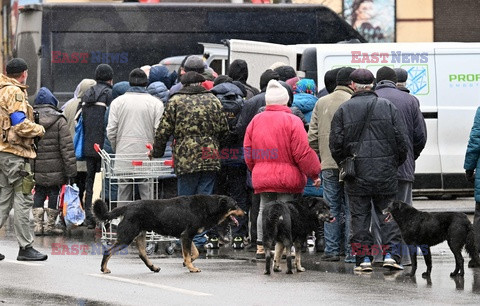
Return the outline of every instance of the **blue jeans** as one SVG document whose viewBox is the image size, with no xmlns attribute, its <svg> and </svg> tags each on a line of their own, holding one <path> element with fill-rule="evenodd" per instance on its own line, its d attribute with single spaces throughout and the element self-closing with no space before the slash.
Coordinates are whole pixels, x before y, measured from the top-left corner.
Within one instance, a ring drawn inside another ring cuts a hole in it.
<svg viewBox="0 0 480 306">
<path fill-rule="evenodd" d="M 340 255 L 341 243 L 344 242 L 345 256 L 350 253 L 349 235 L 350 237 L 350 210 L 348 204 L 348 199 L 344 191 L 344 187 L 343 183 L 339 182 L 339 173 L 338 169 L 327 169 L 321 171 L 323 188 L 323 197 L 329 205 L 331 215 L 335 217 L 336 221 L 332 223 L 324 222 L 325 254 L 334 255 Z M 342 220 L 342 213 L 345 217 L 345 220 Z"/>
<path fill-rule="evenodd" d="M 199 172 L 191 173 L 187 174 L 177 175 L 177 184 L 178 196 L 186 196 L 198 194 L 204 194 L 209 195 L 213 194 L 216 178 L 216 173 L 212 171 L 206 172 Z M 214 236 L 218 235 L 216 230 L 213 229 L 196 235 L 193 240 L 196 246 L 203 246 L 206 242 L 204 235 L 210 232 L 210 236 Z"/>
<path fill-rule="evenodd" d="M 178 196 L 184 196 L 200 194 L 210 195 L 213 194 L 215 183 L 216 177 L 216 173 L 212 171 L 205 172 L 198 172 L 179 175 L 177 177 L 177 184 Z"/>
</svg>

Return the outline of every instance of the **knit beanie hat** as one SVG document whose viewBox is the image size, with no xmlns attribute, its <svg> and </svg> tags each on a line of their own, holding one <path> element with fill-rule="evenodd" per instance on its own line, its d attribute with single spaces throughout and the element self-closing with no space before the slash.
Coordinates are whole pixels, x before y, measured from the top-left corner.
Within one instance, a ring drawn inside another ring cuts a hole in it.
<svg viewBox="0 0 480 306">
<path fill-rule="evenodd" d="M 289 95 L 287 89 L 282 86 L 278 81 L 274 80 L 270 80 L 268 83 L 266 91 L 265 98 L 266 105 L 287 105 L 287 104 L 289 100 Z"/>
<path fill-rule="evenodd" d="M 379 82 L 385 80 L 387 80 L 397 83 L 397 76 L 395 72 L 392 68 L 385 66 L 383 66 L 377 71 L 376 76 L 376 81 Z"/>
<path fill-rule="evenodd" d="M 269 81 L 273 79 L 278 81 L 279 77 L 278 73 L 270 69 L 268 69 L 264 72 L 263 72 L 260 78 L 260 84 L 259 84 L 262 91 L 265 89 L 268 84 Z"/>
<path fill-rule="evenodd" d="M 129 75 L 129 82 L 130 86 L 139 86 L 146 87 L 148 84 L 148 78 L 146 74 L 143 70 L 139 68 L 136 68 L 132 70 Z"/>
<path fill-rule="evenodd" d="M 7 63 L 6 67 L 6 71 L 7 75 L 13 75 L 11 74 L 21 73 L 28 69 L 27 63 L 21 58 L 13 58 Z"/>
<path fill-rule="evenodd" d="M 219 84 L 227 82 L 228 83 L 232 83 L 233 79 L 227 75 L 220 75 L 215 78 L 214 83 L 213 85 L 215 86 Z"/>
<path fill-rule="evenodd" d="M 111 66 L 107 64 L 101 64 L 97 66 L 95 72 L 95 80 L 98 81 L 108 81 L 113 79 L 113 70 Z"/>
<path fill-rule="evenodd" d="M 337 85 L 346 86 L 350 85 L 351 82 L 350 75 L 355 69 L 351 67 L 344 67 L 340 69 L 337 74 L 336 81 Z"/>
<path fill-rule="evenodd" d="M 405 69 L 401 68 L 394 68 L 394 70 L 396 74 L 397 78 L 397 82 L 399 83 L 403 83 L 407 81 L 408 77 L 408 73 Z"/>
<path fill-rule="evenodd" d="M 338 72 L 342 68 L 335 68 L 337 69 L 333 69 L 326 72 L 324 76 L 324 81 L 325 87 L 328 93 L 332 93 L 335 89 L 337 85 L 337 80 L 336 82 Z"/>
<path fill-rule="evenodd" d="M 274 69 L 274 71 L 278 73 L 279 77 L 279 80 L 284 81 L 285 81 L 294 77 L 297 76 L 296 73 L 295 69 L 293 67 L 286 65 L 282 66 L 281 66 Z"/>
<path fill-rule="evenodd" d="M 300 80 L 296 83 L 296 86 L 294 92 L 296 94 L 300 93 L 304 93 L 314 95 L 316 95 L 316 85 L 313 79 L 305 78 Z"/>
<path fill-rule="evenodd" d="M 350 79 L 354 82 L 360 84 L 368 85 L 369 84 L 373 84 L 374 79 L 375 79 L 372 73 L 367 69 L 360 68 L 355 70 L 350 74 Z"/>
</svg>

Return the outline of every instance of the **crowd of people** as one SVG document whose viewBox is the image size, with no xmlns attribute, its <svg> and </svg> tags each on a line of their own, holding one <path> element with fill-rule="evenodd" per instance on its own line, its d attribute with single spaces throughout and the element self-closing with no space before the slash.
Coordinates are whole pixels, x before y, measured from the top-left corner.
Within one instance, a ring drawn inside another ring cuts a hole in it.
<svg viewBox="0 0 480 306">
<path fill-rule="evenodd" d="M 79 186 L 86 214 L 85 227 L 94 228 L 96 223 L 91 210 L 95 174 L 100 171 L 101 158 L 93 148 L 95 142 L 110 153 L 145 153 L 145 143 L 153 143 L 153 149 L 148 153 L 151 158 L 162 157 L 168 147 L 172 147 L 177 185 L 176 195 L 225 194 L 233 197 L 246 214 L 232 230 L 232 247 L 236 249 L 250 248 L 257 258 L 264 258 L 262 223 L 262 212 L 267 203 L 274 200 L 288 201 L 303 196 L 323 196 L 329 205 L 335 222 L 323 224 L 315 231 L 315 249 L 323 254 L 320 260 L 354 262 L 356 271 L 372 271 L 371 261 L 383 262 L 384 267 L 400 269 L 409 264 L 408 254 L 386 250 L 378 255 L 371 252 L 375 247 L 402 244 L 401 232 L 395 222 L 384 223 L 381 212 L 392 200 L 399 199 L 411 205 L 415 163 L 427 141 L 426 127 L 418 100 L 405 89 L 406 70 L 381 67 L 374 76 L 368 69 L 346 67 L 329 70 L 324 77 L 325 88 L 319 90 L 314 80 L 298 77 L 294 68 L 280 62 L 274 64 L 261 75 L 259 90 L 248 83 L 248 64 L 241 59 L 231 62 L 227 75 L 217 75 L 200 57 L 191 55 L 185 58 L 178 72 L 170 73 L 166 67 L 160 65 L 139 67 L 131 71 L 128 80 L 113 84 L 114 70 L 107 64 L 98 65 L 93 79 L 80 80 L 72 99 L 59 108 L 59 102 L 47 88 L 40 88 L 32 108 L 27 100 L 25 82 L 28 75 L 28 66 L 23 59 L 12 59 L 0 79 L 0 113 L 4 136 L 0 140 L 0 227 L 4 224 L 12 207 L 15 211 L 14 224 L 16 235 L 20 248 L 17 260 L 44 260 L 48 257 L 32 248 L 34 235 L 53 235 L 63 233 L 54 223 L 59 213 L 57 200 L 61 185 L 74 182 Z M 124 205 L 135 198 L 147 199 L 152 197 L 149 190 L 140 182 L 129 182 L 138 186 L 137 196 L 128 184 L 119 184 L 116 196 L 117 205 Z M 198 235 L 194 241 L 199 247 L 218 248 L 222 241 L 217 229 L 213 227 Z M 76 122 L 82 115 L 84 132 L 83 161 L 75 160 L 73 140 Z M 355 160 L 355 177 L 342 179 L 339 166 L 349 157 Z M 472 142 L 466 173 L 471 178 L 479 155 Z M 33 207 L 35 230 L 30 230 L 29 213 Z M 37 184 L 27 183 L 32 174 Z M 39 120 L 35 121 L 34 110 L 39 113 Z M 48 207 L 43 207 L 48 195 Z"/>
</svg>

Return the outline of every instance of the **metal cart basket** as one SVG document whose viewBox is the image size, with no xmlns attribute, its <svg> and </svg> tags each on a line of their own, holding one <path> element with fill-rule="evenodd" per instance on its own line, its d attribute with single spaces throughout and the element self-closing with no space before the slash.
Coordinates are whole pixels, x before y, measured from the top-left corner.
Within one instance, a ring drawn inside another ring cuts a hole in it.
<svg viewBox="0 0 480 306">
<path fill-rule="evenodd" d="M 174 178 L 172 158 L 166 157 L 150 160 L 146 153 L 138 154 L 111 154 L 100 148 L 99 144 L 95 144 L 95 149 L 101 157 L 102 161 L 102 176 L 103 182 L 101 195 L 102 199 L 109 199 L 107 204 L 111 211 L 113 202 L 118 206 L 128 205 L 135 196 L 135 194 L 140 192 L 143 199 L 159 199 L 163 198 L 163 186 L 162 181 L 169 178 Z M 165 250 L 168 255 L 172 255 L 178 239 L 174 237 L 160 235 L 153 232 L 146 232 L 147 246 L 147 254 L 152 254 L 158 246 L 157 242 L 168 242 Z M 116 227 L 122 219 L 118 218 L 107 223 L 103 222 L 101 226 L 101 239 L 102 243 L 110 243 L 116 240 Z M 115 196 L 115 188 L 122 192 L 123 197 L 118 192 L 118 198 L 114 200 Z M 129 196 L 124 197 L 125 193 Z"/>
</svg>

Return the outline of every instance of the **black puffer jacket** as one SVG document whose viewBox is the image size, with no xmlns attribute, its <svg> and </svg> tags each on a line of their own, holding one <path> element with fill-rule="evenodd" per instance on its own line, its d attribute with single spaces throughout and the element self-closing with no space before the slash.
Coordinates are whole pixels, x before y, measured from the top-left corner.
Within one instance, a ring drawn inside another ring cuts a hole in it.
<svg viewBox="0 0 480 306">
<path fill-rule="evenodd" d="M 94 149 L 94 144 L 96 143 L 103 147 L 105 136 L 105 126 L 104 124 L 106 107 L 108 107 L 113 99 L 112 96 L 112 86 L 104 82 L 98 81 L 96 85 L 87 90 L 82 98 L 82 103 L 78 106 L 82 108 L 82 110 L 84 133 L 84 143 L 83 152 L 85 157 L 92 157 L 100 159 L 100 157 Z M 106 106 L 99 105 L 97 102 L 102 102 L 106 104 Z"/>
<path fill-rule="evenodd" d="M 58 186 L 67 183 L 67 177 L 75 177 L 77 173 L 75 156 L 72 138 L 67 123 L 66 119 L 53 105 L 35 105 L 34 109 L 39 112 L 39 123 L 44 127 L 46 131 L 43 137 L 39 140 L 37 154 L 34 165 L 35 180 L 38 185 L 47 186 Z"/>
<path fill-rule="evenodd" d="M 345 186 L 347 194 L 357 196 L 380 195 L 390 195 L 397 193 L 397 169 L 405 161 L 407 154 L 407 148 L 404 136 L 405 126 L 399 115 L 397 108 L 389 101 L 382 98 L 378 98 L 369 127 L 357 154 L 355 165 L 356 176 L 354 180 L 346 182 Z M 351 99 L 340 106 L 332 119 L 329 146 L 333 157 L 338 164 L 348 156 L 352 156 L 359 138 L 368 113 L 368 109 L 378 95 L 371 91 L 362 91 L 354 94 Z"/>
</svg>

